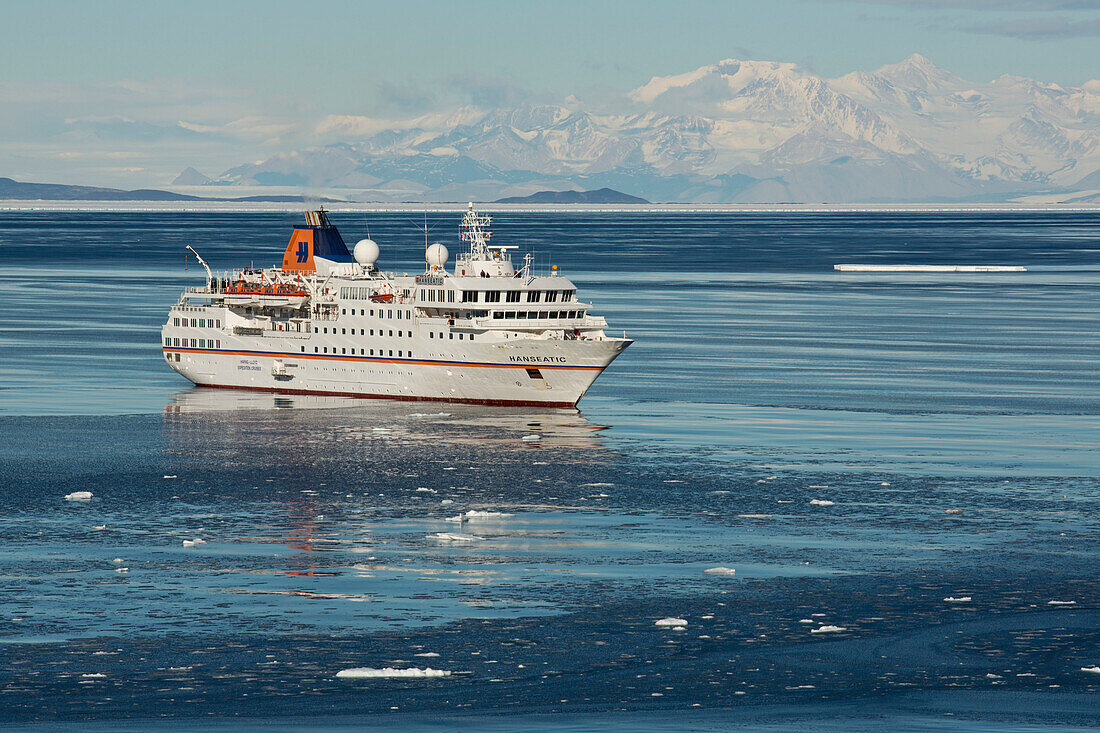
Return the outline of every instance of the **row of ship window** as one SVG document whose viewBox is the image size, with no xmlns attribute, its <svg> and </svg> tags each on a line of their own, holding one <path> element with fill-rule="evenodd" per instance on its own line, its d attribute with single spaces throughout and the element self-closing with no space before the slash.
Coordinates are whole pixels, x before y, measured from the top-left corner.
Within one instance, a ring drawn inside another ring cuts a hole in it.
<svg viewBox="0 0 1100 733">
<path fill-rule="evenodd" d="M 357 355 L 364 356 L 375 356 L 375 349 L 370 349 L 360 348 Z M 413 355 L 412 351 L 397 350 L 397 356 L 401 358 L 407 357 L 412 359 Z M 393 349 L 386 350 L 382 349 L 378 349 L 378 356 L 386 356 L 388 350 L 388 356 L 393 357 L 395 353 Z M 319 347 L 314 347 L 314 353 L 330 354 L 329 347 Z M 349 349 L 345 347 L 341 347 L 338 353 L 345 355 L 349 355 Z M 356 355 L 356 348 L 350 348 L 350 355 Z M 332 347 L 331 354 L 338 354 L 336 347 Z M 305 348 L 303 345 L 300 350 L 305 353 Z"/>
<path fill-rule="evenodd" d="M 378 317 L 391 319 L 395 318 L 395 309 L 378 309 Z M 406 310 L 396 309 L 396 319 L 402 319 L 411 320 L 412 314 L 410 310 Z M 368 309 L 359 309 L 359 315 L 364 316 L 368 315 Z M 348 315 L 349 308 L 343 308 L 340 315 Z M 375 317 L 375 309 L 369 309 L 369 316 Z M 349 315 L 356 316 L 356 309 L 352 308 Z"/>
<path fill-rule="evenodd" d="M 221 349 L 220 339 L 218 339 L 171 338 L 164 338 L 164 347 L 191 348 L 204 348 Z"/>
<path fill-rule="evenodd" d="M 173 326 L 180 327 L 195 327 L 204 328 L 208 327 L 215 328 L 221 328 L 221 322 L 219 319 L 191 318 L 185 318 L 173 317 Z"/>
<path fill-rule="evenodd" d="M 560 318 L 573 319 L 584 317 L 585 311 L 493 311 L 493 319 L 556 319 Z"/>
<path fill-rule="evenodd" d="M 521 294 L 526 292 L 526 303 L 548 302 L 558 302 L 560 296 L 561 302 L 570 302 L 575 294 L 574 290 L 523 291 L 515 290 L 488 290 L 484 291 L 472 290 L 462 290 L 461 302 L 482 302 L 489 303 L 502 302 L 503 295 L 503 302 L 520 302 Z M 422 291 L 422 299 L 432 301 L 432 297 L 424 297 L 424 293 L 430 293 L 434 291 Z"/>
<path fill-rule="evenodd" d="M 364 335 L 375 336 L 375 329 L 358 329 L 358 335 Z M 396 337 L 407 337 L 411 338 L 413 335 L 411 331 L 405 332 L 398 329 Z M 314 327 L 313 332 L 328 334 L 330 330 L 326 327 Z M 342 328 L 338 330 L 340 335 L 349 335 L 349 328 Z M 382 329 L 378 329 L 378 336 L 386 336 L 386 330 Z M 338 334 L 337 327 L 332 327 L 332 334 Z M 352 328 L 350 331 L 350 335 L 356 335 L 356 329 Z M 389 329 L 388 336 L 394 337 L 394 331 Z"/>
</svg>

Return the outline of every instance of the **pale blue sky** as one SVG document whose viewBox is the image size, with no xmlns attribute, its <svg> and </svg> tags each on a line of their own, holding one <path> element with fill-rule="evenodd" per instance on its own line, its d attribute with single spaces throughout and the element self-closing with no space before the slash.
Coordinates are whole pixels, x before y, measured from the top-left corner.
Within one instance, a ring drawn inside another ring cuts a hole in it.
<svg viewBox="0 0 1100 733">
<path fill-rule="evenodd" d="M 0 175 L 62 182 L 163 184 L 186 163 L 218 174 L 224 167 L 315 142 L 300 134 L 328 115 L 404 118 L 469 102 L 486 109 L 526 101 L 558 101 L 574 93 L 593 108 L 659 76 L 678 74 L 728 57 L 795 62 L 826 78 L 897 62 L 915 51 L 957 75 L 981 83 L 1006 73 L 1075 86 L 1100 75 L 1100 0 L 676 0 L 498 1 L 303 2 L 206 0 L 65 2 L 4 2 L 0 14 Z"/>
</svg>

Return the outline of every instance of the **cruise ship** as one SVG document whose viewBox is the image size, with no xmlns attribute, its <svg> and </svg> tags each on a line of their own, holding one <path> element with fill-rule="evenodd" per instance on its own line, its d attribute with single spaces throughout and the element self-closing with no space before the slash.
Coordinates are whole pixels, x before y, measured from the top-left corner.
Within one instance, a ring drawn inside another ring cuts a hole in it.
<svg viewBox="0 0 1100 733">
<path fill-rule="evenodd" d="M 527 254 L 518 268 L 513 265 L 509 247 L 491 244 L 491 217 L 477 212 L 471 203 L 460 224 L 460 240 L 466 248 L 448 271 L 449 250 L 440 242 L 426 247 L 423 275 L 384 273 L 376 267 L 380 247 L 369 238 L 358 241 L 351 252 L 323 209 L 306 212 L 306 224 L 294 228 L 279 267 L 236 270 L 217 277 L 195 249 L 187 246 L 206 270 L 206 286 L 185 289 L 162 328 L 163 354 L 168 365 L 196 385 L 297 394 L 319 394 L 406 400 L 431 400 L 496 405 L 574 407 L 604 369 L 633 341 L 608 334 L 606 320 L 591 313 L 591 305 L 577 299 L 576 286 L 554 268 L 542 276 L 531 273 L 532 256 Z"/>
</svg>

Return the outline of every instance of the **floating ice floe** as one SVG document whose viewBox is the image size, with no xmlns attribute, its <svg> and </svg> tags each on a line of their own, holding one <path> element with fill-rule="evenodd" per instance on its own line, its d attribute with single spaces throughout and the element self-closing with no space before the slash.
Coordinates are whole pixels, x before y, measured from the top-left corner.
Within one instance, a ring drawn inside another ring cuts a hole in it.
<svg viewBox="0 0 1100 733">
<path fill-rule="evenodd" d="M 823 633 L 831 633 L 842 632 L 846 630 L 846 627 L 831 625 L 822 625 L 815 629 L 811 629 L 810 633 L 816 634 Z"/>
<path fill-rule="evenodd" d="M 118 573 L 127 573 L 129 568 L 125 567 L 118 567 L 120 568 L 115 568 L 115 572 Z"/>
<path fill-rule="evenodd" d="M 808 488 L 813 489 L 826 489 L 830 487 L 827 485 L 808 485 Z"/>
<path fill-rule="evenodd" d="M 889 482 L 882 482 L 878 485 L 882 487 L 887 487 L 891 486 L 891 483 Z"/>
<path fill-rule="evenodd" d="M 959 515 L 963 514 L 963 510 L 959 509 L 946 509 L 944 513 L 954 515 Z"/>
<path fill-rule="evenodd" d="M 615 485 L 613 483 L 603 482 L 593 482 L 589 483 L 585 483 L 581 486 L 590 487 L 610 487 Z"/>
<path fill-rule="evenodd" d="M 93 530 L 99 531 L 106 530 L 106 525 L 94 525 L 90 527 Z"/>
<path fill-rule="evenodd" d="M 521 442 L 538 442 L 541 440 L 541 436 L 536 434 L 528 434 L 530 435 L 525 435 L 521 437 Z"/>
<path fill-rule="evenodd" d="M 716 575 L 731 576 L 735 575 L 736 571 L 734 568 L 719 566 L 704 570 L 704 574 Z"/>
<path fill-rule="evenodd" d="M 474 535 L 459 533 L 435 533 L 432 537 L 440 541 L 453 542 L 475 542 L 485 539 Z"/>
<path fill-rule="evenodd" d="M 379 669 L 375 668 L 364 667 L 345 669 L 336 673 L 337 678 L 438 678 L 447 677 L 452 675 L 451 671 L 428 668 L 394 668 L 388 667 Z"/>
<path fill-rule="evenodd" d="M 86 679 L 101 679 L 106 678 L 106 675 L 102 673 L 85 673 L 80 676 Z"/>
<path fill-rule="evenodd" d="M 116 564 L 120 564 L 124 562 L 125 561 L 121 558 L 113 558 L 112 563 Z"/>
<path fill-rule="evenodd" d="M 1059 600 L 1050 600 L 1047 605 L 1057 606 L 1068 605 L 1076 605 L 1076 601 L 1074 600 L 1063 601 Z"/>
<path fill-rule="evenodd" d="M 834 506 L 835 502 L 828 500 L 812 499 L 808 504 L 815 506 L 821 506 L 825 507 L 830 506 Z"/>
<path fill-rule="evenodd" d="M 163 479 L 175 479 L 179 477 L 176 475 L 165 475 L 164 474 Z"/>
<path fill-rule="evenodd" d="M 945 602 L 956 603 L 968 602 L 972 601 L 972 597 L 967 596 L 956 597 L 950 596 L 943 599 Z"/>
<path fill-rule="evenodd" d="M 799 623 L 804 624 L 812 624 L 816 622 L 812 619 L 806 618 L 799 620 Z"/>
<path fill-rule="evenodd" d="M 440 417 L 450 417 L 452 413 L 440 412 L 438 413 L 412 413 L 407 416 L 413 418 Z"/>
<path fill-rule="evenodd" d="M 192 547 L 205 544 L 208 542 L 200 538 L 196 538 L 191 540 L 182 540 L 182 547 Z"/>
<path fill-rule="evenodd" d="M 425 487 L 418 487 L 415 492 L 430 493 L 435 493 L 437 492 L 433 489 Z"/>
<path fill-rule="evenodd" d="M 1094 666 L 1088 667 L 1083 667 L 1079 670 L 1087 673 L 1100 674 L 1100 666 Z"/>
<path fill-rule="evenodd" d="M 444 499 L 440 501 L 441 506 L 446 506 L 453 505 L 454 501 L 450 499 Z"/>
<path fill-rule="evenodd" d="M 425 653 L 420 653 L 413 655 L 417 657 L 431 658 L 435 658 L 441 656 L 437 653 L 433 652 L 423 652 Z"/>
<path fill-rule="evenodd" d="M 64 496 L 64 499 L 68 501 L 90 501 L 93 497 L 93 493 L 89 491 L 75 491 Z"/>
<path fill-rule="evenodd" d="M 463 516 L 468 521 L 491 520 L 511 517 L 515 514 L 492 511 L 468 510 Z"/>
<path fill-rule="evenodd" d="M 687 621 L 684 619 L 673 617 L 667 617 L 657 620 L 654 626 L 663 627 L 683 628 L 687 625 Z"/>
<path fill-rule="evenodd" d="M 737 515 L 739 518 L 750 519 L 768 519 L 773 516 L 769 514 L 739 514 Z"/>
</svg>

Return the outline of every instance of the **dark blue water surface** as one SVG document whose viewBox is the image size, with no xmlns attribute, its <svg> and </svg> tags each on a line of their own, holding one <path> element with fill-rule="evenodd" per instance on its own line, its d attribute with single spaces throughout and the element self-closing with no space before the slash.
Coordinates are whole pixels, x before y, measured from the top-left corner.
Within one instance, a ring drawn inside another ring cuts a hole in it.
<svg viewBox="0 0 1100 733">
<path fill-rule="evenodd" d="M 202 270 L 184 266 L 183 247 L 192 243 L 216 269 L 276 263 L 298 215 L 205 213 L 2 213 L 0 247 L 0 725 L 54 729 L 252 728 L 566 730 L 852 729 L 979 730 L 1086 729 L 1099 723 L 1100 601 L 1100 213 L 721 213 L 691 214 L 501 213 L 495 219 L 496 240 L 536 253 L 536 268 L 557 264 L 612 327 L 637 341 L 595 384 L 577 412 L 278 396 L 193 389 L 161 362 L 158 329 L 183 286 L 202 283 Z M 381 243 L 384 269 L 418 272 L 424 240 L 405 214 L 333 214 L 349 244 L 367 233 Z M 1014 274 L 836 273 L 839 264 L 998 264 L 1028 267 Z M 337 678 L 347 668 L 429 668 L 451 674 L 427 678 Z M 433 214 L 431 237 L 458 251 L 456 214 Z M 469 510 L 498 513 L 462 523 L 447 520 Z M 91 502 L 65 501 L 74 491 L 92 491 Z"/>
</svg>

